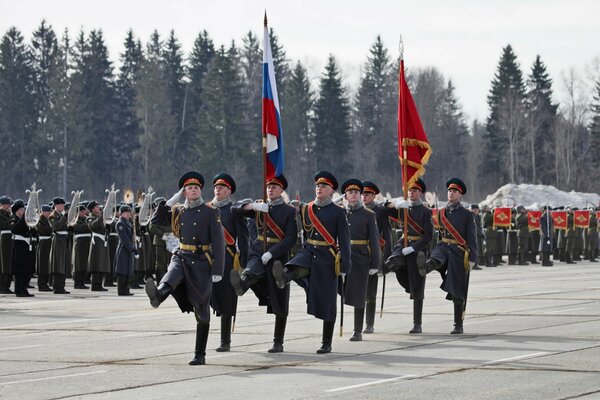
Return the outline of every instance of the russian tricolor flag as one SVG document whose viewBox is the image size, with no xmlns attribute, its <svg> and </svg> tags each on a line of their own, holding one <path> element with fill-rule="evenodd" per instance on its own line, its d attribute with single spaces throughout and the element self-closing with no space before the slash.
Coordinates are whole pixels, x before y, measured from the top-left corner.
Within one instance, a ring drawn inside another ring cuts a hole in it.
<svg viewBox="0 0 600 400">
<path fill-rule="evenodd" d="M 263 48 L 263 88 L 262 111 L 262 131 L 263 135 L 266 139 L 266 180 L 271 179 L 282 174 L 284 169 L 283 133 L 282 132 L 280 111 L 273 64 L 271 47 L 265 13 L 264 39 Z"/>
</svg>

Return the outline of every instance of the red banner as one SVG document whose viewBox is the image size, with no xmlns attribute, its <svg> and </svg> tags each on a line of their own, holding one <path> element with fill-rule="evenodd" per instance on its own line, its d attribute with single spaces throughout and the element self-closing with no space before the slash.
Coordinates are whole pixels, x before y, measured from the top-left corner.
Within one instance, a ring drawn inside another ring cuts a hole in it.
<svg viewBox="0 0 600 400">
<path fill-rule="evenodd" d="M 533 231 L 534 230 L 540 230 L 540 219 L 542 215 L 542 211 L 528 211 L 527 215 L 528 217 L 528 224 L 529 230 Z"/>
<path fill-rule="evenodd" d="M 574 226 L 577 228 L 587 228 L 589 227 L 590 219 L 590 211 L 588 210 L 576 210 L 578 211 L 574 211 Z"/>
<path fill-rule="evenodd" d="M 565 211 L 552 211 L 552 216 L 554 224 L 554 228 L 557 229 L 562 230 L 566 230 L 567 228 L 567 212 Z"/>
<path fill-rule="evenodd" d="M 437 208 L 433 208 L 431 209 L 432 213 L 433 225 L 435 229 L 439 229 L 438 216 L 438 210 Z"/>
<path fill-rule="evenodd" d="M 494 227 L 500 227 L 511 228 L 511 211 L 512 211 L 510 207 L 500 207 L 494 209 L 493 221 Z"/>
<path fill-rule="evenodd" d="M 597 219 L 600 220 L 600 211 L 596 211 L 595 214 Z"/>
</svg>

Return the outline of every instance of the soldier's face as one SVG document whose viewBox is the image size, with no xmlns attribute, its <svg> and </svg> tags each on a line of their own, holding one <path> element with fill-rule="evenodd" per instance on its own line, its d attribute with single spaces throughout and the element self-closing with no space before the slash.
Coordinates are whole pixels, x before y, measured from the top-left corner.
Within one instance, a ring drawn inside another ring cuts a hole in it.
<svg viewBox="0 0 600 400">
<path fill-rule="evenodd" d="M 462 195 L 458 190 L 454 189 L 448 189 L 447 196 L 448 200 L 450 203 L 454 203 L 460 200 L 462 196 Z"/>
<path fill-rule="evenodd" d="M 42 211 L 42 216 L 45 216 L 43 217 L 48 218 L 51 212 L 49 211 L 44 211 L 43 213 Z"/>
<path fill-rule="evenodd" d="M 408 199 L 411 201 L 415 201 L 419 200 L 421 196 L 421 192 L 419 189 L 415 188 L 411 188 L 408 192 Z"/>
<path fill-rule="evenodd" d="M 2 204 L 1 206 L 0 204 L 0 208 L 5 211 L 8 211 L 10 208 L 10 204 Z"/>
<path fill-rule="evenodd" d="M 124 218 L 125 219 L 130 219 L 131 217 L 131 212 L 127 211 L 123 211 L 125 212 L 120 213 L 120 217 Z"/>
<path fill-rule="evenodd" d="M 193 201 L 199 199 L 201 195 L 201 190 L 200 186 L 196 185 L 187 185 L 189 186 L 185 186 L 184 195 L 187 201 Z"/>
<path fill-rule="evenodd" d="M 316 196 L 319 200 L 324 200 L 332 195 L 334 191 L 334 189 L 330 186 L 326 184 L 317 184 L 315 188 L 315 192 Z"/>
<path fill-rule="evenodd" d="M 365 205 L 369 205 L 373 203 L 375 198 L 375 194 L 371 192 L 363 192 L 362 195 L 362 200 Z"/>
<path fill-rule="evenodd" d="M 358 201 L 360 197 L 360 192 L 359 190 L 351 189 L 352 190 L 347 190 L 345 193 L 345 197 L 349 204 L 356 204 Z"/>
<path fill-rule="evenodd" d="M 92 213 L 95 215 L 99 215 L 101 212 L 100 206 L 98 205 L 96 206 L 92 209 Z"/>
<path fill-rule="evenodd" d="M 214 196 L 217 201 L 220 201 L 225 199 L 231 195 L 231 191 L 227 186 L 221 185 L 218 185 L 214 186 Z"/>
<path fill-rule="evenodd" d="M 63 212 L 65 207 L 65 205 L 63 204 L 57 204 L 53 207 L 55 207 L 56 211 L 61 212 Z"/>
<path fill-rule="evenodd" d="M 283 189 L 281 186 L 273 184 L 269 184 L 271 185 L 267 185 L 267 195 L 268 199 L 273 200 L 278 198 L 281 197 L 282 193 L 283 193 Z"/>
</svg>

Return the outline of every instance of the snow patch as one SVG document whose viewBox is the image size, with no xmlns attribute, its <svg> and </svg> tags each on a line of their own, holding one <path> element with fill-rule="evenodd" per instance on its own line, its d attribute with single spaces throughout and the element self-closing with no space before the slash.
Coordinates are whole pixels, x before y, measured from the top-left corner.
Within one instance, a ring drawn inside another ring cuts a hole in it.
<svg viewBox="0 0 600 400">
<path fill-rule="evenodd" d="M 517 206 L 522 205 L 529 209 L 538 209 L 546 205 L 553 207 L 562 206 L 578 207 L 580 208 L 600 205 L 600 195 L 595 193 L 567 192 L 559 190 L 553 186 L 545 185 L 519 184 L 508 184 L 501 187 L 494 193 L 487 196 L 487 198 L 480 203 L 480 207 L 486 205 L 491 207 L 500 206 Z"/>
</svg>

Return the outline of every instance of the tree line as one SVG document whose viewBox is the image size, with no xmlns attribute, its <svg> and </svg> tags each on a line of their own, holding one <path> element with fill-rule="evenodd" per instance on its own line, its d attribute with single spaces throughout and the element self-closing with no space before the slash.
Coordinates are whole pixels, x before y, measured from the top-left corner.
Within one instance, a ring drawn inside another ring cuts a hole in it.
<svg viewBox="0 0 600 400">
<path fill-rule="evenodd" d="M 66 195 L 75 189 L 85 189 L 86 197 L 100 199 L 113 181 L 117 187 L 145 190 L 150 184 L 160 196 L 174 192 L 178 175 L 191 168 L 202 172 L 208 182 L 216 172 L 226 172 L 235 177 L 241 197 L 261 196 L 261 117 L 262 53 L 260 37 L 249 31 L 240 41 L 217 45 L 205 29 L 197 35 L 190 53 L 185 55 L 174 31 L 162 37 L 156 29 L 144 43 L 131 29 L 126 33 L 116 67 L 110 56 L 101 30 L 58 33 L 43 20 L 27 42 L 17 27 L 10 27 L 0 41 L 0 140 L 2 144 L 0 192 L 21 198 L 34 180 L 47 196 Z M 562 189 L 597 191 L 600 131 L 600 79 L 592 99 L 582 98 L 574 72 L 564 78 L 569 98 L 559 106 L 553 96 L 553 83 L 541 58 L 537 57 L 525 78 L 510 44 L 503 49 L 488 97 L 489 115 L 485 122 L 467 120 L 451 80 L 435 67 L 407 69 L 407 78 L 433 150 L 425 178 L 430 190 L 442 191 L 449 175 L 463 177 L 476 200 L 507 182 L 552 184 Z M 275 31 L 269 30 L 280 103 L 289 191 L 307 200 L 313 193 L 312 173 L 320 169 L 330 170 L 341 180 L 351 177 L 375 181 L 384 191 L 398 194 L 401 189 L 401 172 L 397 156 L 396 128 L 398 64 L 378 35 L 366 55 L 358 88 L 352 92 L 343 80 L 335 55 L 330 55 L 316 85 L 300 60 L 290 60 Z"/>
</svg>

